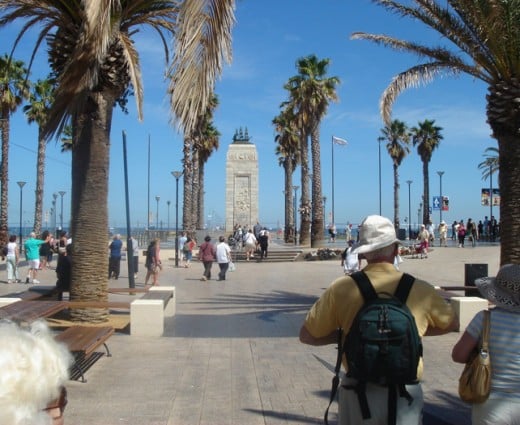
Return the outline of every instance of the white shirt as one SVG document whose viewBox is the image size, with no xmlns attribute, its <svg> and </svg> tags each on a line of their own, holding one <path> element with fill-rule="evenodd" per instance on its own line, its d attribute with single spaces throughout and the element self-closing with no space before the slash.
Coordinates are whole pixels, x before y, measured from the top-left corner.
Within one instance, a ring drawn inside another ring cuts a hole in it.
<svg viewBox="0 0 520 425">
<path fill-rule="evenodd" d="M 230 256 L 231 251 L 229 245 L 225 242 L 220 242 L 216 247 L 216 259 L 218 263 L 226 263 L 230 262 L 231 254 Z"/>
<path fill-rule="evenodd" d="M 16 254 L 16 250 L 17 246 L 16 242 L 8 242 L 7 245 L 7 256 L 13 256 L 13 258 Z"/>
</svg>

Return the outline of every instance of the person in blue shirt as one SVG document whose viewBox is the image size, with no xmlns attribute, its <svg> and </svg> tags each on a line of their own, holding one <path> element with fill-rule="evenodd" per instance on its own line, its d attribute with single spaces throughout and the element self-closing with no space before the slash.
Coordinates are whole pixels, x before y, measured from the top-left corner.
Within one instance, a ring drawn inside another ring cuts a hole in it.
<svg viewBox="0 0 520 425">
<path fill-rule="evenodd" d="M 24 245 L 26 254 L 26 258 L 29 265 L 28 274 L 26 279 L 26 283 L 31 283 L 36 284 L 40 283 L 36 278 L 37 272 L 40 266 L 40 246 L 45 243 L 48 243 L 50 239 L 50 234 L 47 234 L 45 239 L 36 239 L 36 235 L 35 232 L 31 232 L 28 239 L 26 240 Z"/>
<path fill-rule="evenodd" d="M 110 253 L 109 262 L 109 267 L 108 278 L 111 279 L 112 277 L 117 280 L 119 276 L 120 272 L 121 250 L 122 252 L 123 245 L 120 234 L 115 234 L 113 239 L 109 246 Z"/>
</svg>

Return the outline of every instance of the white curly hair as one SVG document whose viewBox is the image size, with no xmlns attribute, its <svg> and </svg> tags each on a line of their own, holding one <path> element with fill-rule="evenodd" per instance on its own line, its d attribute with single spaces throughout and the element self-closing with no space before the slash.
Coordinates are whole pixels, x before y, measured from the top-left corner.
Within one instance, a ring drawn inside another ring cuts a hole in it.
<svg viewBox="0 0 520 425">
<path fill-rule="evenodd" d="M 59 397 L 60 389 L 66 382 L 69 376 L 69 368 L 72 363 L 72 357 L 66 346 L 55 341 L 46 323 L 42 320 L 33 323 L 27 327 L 23 328 L 10 321 L 0 321 L 0 396 L 0 424 L 19 425 L 43 425 L 52 424 L 52 419 L 47 412 L 43 411 L 48 404 Z"/>
</svg>

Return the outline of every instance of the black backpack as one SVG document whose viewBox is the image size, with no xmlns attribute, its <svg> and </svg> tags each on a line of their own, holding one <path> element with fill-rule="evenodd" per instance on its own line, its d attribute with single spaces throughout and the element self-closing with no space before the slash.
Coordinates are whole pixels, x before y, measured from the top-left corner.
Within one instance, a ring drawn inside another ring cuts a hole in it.
<svg viewBox="0 0 520 425">
<path fill-rule="evenodd" d="M 415 279 L 411 275 L 404 273 L 394 294 L 383 293 L 377 294 L 365 273 L 361 271 L 351 275 L 360 290 L 365 302 L 357 314 L 342 346 L 341 341 L 341 330 L 339 334 L 338 356 L 329 407 L 335 396 L 339 382 L 339 373 L 343 353 L 347 356 L 348 371 L 347 376 L 357 380 L 357 385 L 345 387 L 356 391 L 364 420 L 371 417 L 366 395 L 366 383 L 371 382 L 388 387 L 388 425 L 396 424 L 397 395 L 406 398 L 410 405 L 413 400 L 404 385 L 418 384 L 417 369 L 422 353 L 422 343 L 416 326 L 415 319 L 406 305 L 406 300 Z M 324 417 L 327 425 L 328 407 Z"/>
</svg>

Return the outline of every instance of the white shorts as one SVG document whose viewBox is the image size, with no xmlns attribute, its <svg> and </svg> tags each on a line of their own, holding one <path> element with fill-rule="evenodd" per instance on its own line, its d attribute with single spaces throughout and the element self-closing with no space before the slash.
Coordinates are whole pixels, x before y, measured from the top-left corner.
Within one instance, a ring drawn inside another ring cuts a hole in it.
<svg viewBox="0 0 520 425">
<path fill-rule="evenodd" d="M 388 410 L 388 389 L 384 387 L 369 383 L 367 383 L 366 390 L 367 399 L 371 415 L 370 419 L 363 419 L 359 405 L 359 401 L 356 392 L 352 389 L 347 389 L 342 386 L 339 387 L 339 392 L 338 396 L 339 404 L 339 424 L 342 425 L 374 425 L 387 424 Z M 414 400 L 410 406 L 404 397 L 398 397 L 397 402 L 397 424 L 416 425 L 422 424 L 422 411 L 424 403 L 422 388 L 420 384 L 415 385 L 407 385 L 406 388 Z M 357 381 L 350 378 L 344 377 L 342 383 L 352 385 Z"/>
<path fill-rule="evenodd" d="M 34 259 L 36 260 L 28 260 L 29 269 L 39 269 L 40 265 L 40 260 L 38 259 Z"/>
</svg>

